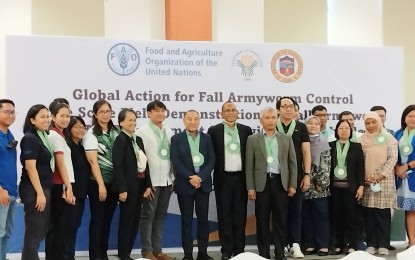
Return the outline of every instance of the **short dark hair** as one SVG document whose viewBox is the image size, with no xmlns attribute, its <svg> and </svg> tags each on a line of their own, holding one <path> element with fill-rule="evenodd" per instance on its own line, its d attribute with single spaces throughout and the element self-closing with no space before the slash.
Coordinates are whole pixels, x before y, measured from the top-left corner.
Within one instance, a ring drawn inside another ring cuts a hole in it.
<svg viewBox="0 0 415 260">
<path fill-rule="evenodd" d="M 314 116 L 316 111 L 321 111 L 326 110 L 327 112 L 327 108 L 325 106 L 321 105 L 316 105 L 318 106 L 313 107 L 311 112 Z"/>
<path fill-rule="evenodd" d="M 340 121 L 342 117 L 346 115 L 353 115 L 353 113 L 349 111 L 345 111 L 341 112 L 338 116 L 338 118 Z"/>
<path fill-rule="evenodd" d="M 381 106 L 374 106 L 369 110 L 372 111 L 383 110 L 385 113 L 386 115 L 387 109 L 386 111 L 385 107 Z"/>
<path fill-rule="evenodd" d="M 297 104 L 298 108 L 299 107 L 298 103 L 292 98 L 288 96 L 284 96 L 279 99 L 278 100 L 276 103 L 276 109 L 278 109 L 279 110 L 281 106 L 281 101 L 284 99 L 288 99 L 292 101 L 294 106 Z"/>
<path fill-rule="evenodd" d="M 149 111 L 154 110 L 158 108 L 165 109 L 165 110 L 167 109 L 165 104 L 162 102 L 158 100 L 155 100 L 153 101 L 149 103 L 148 102 L 147 108 L 147 112 L 151 112 Z"/>
<path fill-rule="evenodd" d="M 405 119 L 406 117 L 410 112 L 415 110 L 415 105 L 413 104 L 408 106 L 404 109 L 404 110 L 402 114 L 401 121 L 401 130 L 403 131 L 407 126 L 406 122 L 405 124 Z"/>
<path fill-rule="evenodd" d="M 187 110 L 184 115 L 184 118 L 188 113 L 193 112 L 197 113 L 199 117 L 199 112 L 193 109 L 189 109 L 191 110 Z"/>
<path fill-rule="evenodd" d="M 15 106 L 14 102 L 12 100 L 6 99 L 0 99 L 0 108 L 4 105 L 2 104 L 6 104 L 5 103 L 13 105 L 13 108 Z"/>
<path fill-rule="evenodd" d="M 347 120 L 339 120 L 337 124 L 336 123 L 335 132 L 335 137 L 338 141 L 339 137 L 338 132 L 338 129 L 341 123 L 346 122 L 348 125 L 350 129 L 350 132 L 349 139 L 353 138 L 352 137 L 353 130 L 350 124 Z"/>
<path fill-rule="evenodd" d="M 223 102 L 221 110 L 223 113 L 224 107 L 227 103 L 228 104 L 235 104 L 231 101 L 229 100 L 224 103 Z"/>
<path fill-rule="evenodd" d="M 71 116 L 70 119 L 70 121 L 67 128 L 63 131 L 64 134 L 66 139 L 68 140 L 72 139 L 72 135 L 71 131 L 74 126 L 78 121 L 79 121 L 85 128 L 86 124 L 82 117 L 78 116 Z"/>
<path fill-rule="evenodd" d="M 125 120 L 126 116 L 127 113 L 130 112 L 134 114 L 137 119 L 137 115 L 135 111 L 131 108 L 125 108 L 121 110 L 118 115 L 118 123 L 120 127 L 121 128 L 122 128 L 121 126 L 121 122 L 123 122 Z"/>
<path fill-rule="evenodd" d="M 56 98 L 52 101 L 55 102 L 57 102 L 66 104 L 66 105 L 70 106 L 69 101 L 65 98 Z"/>
<path fill-rule="evenodd" d="M 40 112 L 40 110 L 44 109 L 48 110 L 47 107 L 42 104 L 38 104 L 33 106 L 29 109 L 24 122 L 23 129 L 23 133 L 25 134 L 29 132 L 31 132 L 36 129 L 35 127 L 30 120 L 31 119 L 35 119 L 36 115 Z"/>
</svg>

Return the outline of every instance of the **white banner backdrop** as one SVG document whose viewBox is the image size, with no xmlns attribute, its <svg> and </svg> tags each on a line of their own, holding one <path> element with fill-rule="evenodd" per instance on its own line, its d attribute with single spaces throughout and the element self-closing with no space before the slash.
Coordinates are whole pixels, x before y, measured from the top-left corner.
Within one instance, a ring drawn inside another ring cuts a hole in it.
<svg viewBox="0 0 415 260">
<path fill-rule="evenodd" d="M 383 105 L 388 109 L 387 128 L 398 129 L 403 108 L 403 54 L 401 48 L 365 48 L 291 44 L 227 44 L 207 42 L 148 41 L 114 40 L 96 38 L 7 36 L 6 97 L 15 101 L 18 114 L 12 129 L 17 139 L 21 138 L 24 118 L 30 106 L 40 103 L 47 105 L 55 98 L 63 97 L 69 100 L 73 114 L 82 116 L 90 125 L 93 103 L 99 99 L 105 98 L 112 104 L 114 124 L 118 124 L 117 115 L 121 108 L 130 107 L 137 111 L 139 127 L 146 123 L 146 106 L 150 101 L 158 99 L 164 102 L 168 109 L 166 123 L 177 133 L 183 129 L 182 117 L 185 110 L 194 109 L 201 113 L 201 130 L 206 131 L 208 127 L 221 121 L 220 112 L 222 104 L 228 100 L 234 101 L 239 111 L 239 122 L 249 125 L 255 131 L 260 131 L 259 118 L 260 109 L 269 106 L 273 107 L 280 96 L 291 96 L 300 104 L 301 120 L 310 114 L 312 107 L 320 104 L 328 108 L 329 116 L 328 126 L 334 127 L 337 121 L 337 115 L 345 109 L 354 113 L 358 130 L 363 128 L 362 115 L 375 105 Z M 216 220 L 213 200 L 209 219 Z M 168 213 L 178 213 L 176 200 L 170 209 Z"/>
</svg>

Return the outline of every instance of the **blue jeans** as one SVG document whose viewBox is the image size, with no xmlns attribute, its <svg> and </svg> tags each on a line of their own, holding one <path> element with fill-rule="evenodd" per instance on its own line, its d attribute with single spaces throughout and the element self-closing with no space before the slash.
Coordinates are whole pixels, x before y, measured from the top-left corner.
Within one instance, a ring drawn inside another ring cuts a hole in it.
<svg viewBox="0 0 415 260">
<path fill-rule="evenodd" d="M 16 203 L 16 197 L 9 195 L 10 200 L 10 204 L 6 207 L 0 206 L 0 240 L 1 238 L 0 245 L 0 260 L 6 260 L 7 246 L 9 238 L 10 238 L 13 226 L 13 215 Z"/>
</svg>

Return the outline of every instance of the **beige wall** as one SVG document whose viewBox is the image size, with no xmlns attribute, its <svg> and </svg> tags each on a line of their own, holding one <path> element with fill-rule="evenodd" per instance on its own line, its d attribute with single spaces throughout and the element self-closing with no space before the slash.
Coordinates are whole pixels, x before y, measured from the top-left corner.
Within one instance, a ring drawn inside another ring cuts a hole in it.
<svg viewBox="0 0 415 260">
<path fill-rule="evenodd" d="M 405 66 L 405 103 L 406 105 L 415 104 L 415 25 L 415 1 L 411 0 L 384 0 L 383 12 L 383 41 L 385 46 L 401 46 L 404 48 Z M 393 61 L 387 61 L 391 64 L 391 69 L 393 69 Z"/>
<path fill-rule="evenodd" d="M 264 42 L 289 42 L 300 43 L 323 44 L 327 43 L 327 0 L 289 0 L 264 0 Z"/>
<path fill-rule="evenodd" d="M 5 38 L 7 34 L 85 36 L 136 39 L 157 40 L 164 39 L 164 0 L 10 0 L 0 0 L 0 97 L 5 95 Z M 233 6 L 231 0 L 213 0 L 213 40 L 220 42 L 291 42 L 317 44 L 327 44 L 328 40 L 327 5 L 327 0 L 255 0 L 255 4 L 250 0 L 240 0 L 237 6 Z M 400 46 L 404 47 L 405 63 L 405 104 L 415 103 L 415 79 L 414 75 L 415 67 L 415 17 L 415 0 L 383 0 L 383 20 L 372 19 L 364 25 L 368 34 L 372 34 L 371 38 L 363 39 L 358 35 L 348 32 L 356 29 L 353 16 L 350 20 L 350 26 L 344 26 L 338 31 L 344 31 L 362 45 L 377 45 L 379 35 L 383 35 L 383 46 Z M 365 5 L 356 0 L 336 0 L 348 5 L 349 10 L 371 9 L 368 3 L 372 3 L 374 8 L 379 9 L 380 0 L 365 1 Z M 382 32 L 378 31 L 377 23 L 383 23 Z M 361 19 L 361 24 L 366 21 Z"/>
<path fill-rule="evenodd" d="M 58 35 L 81 36 L 104 36 L 104 11 L 103 0 L 32 0 L 32 34 L 37 35 Z"/>
</svg>

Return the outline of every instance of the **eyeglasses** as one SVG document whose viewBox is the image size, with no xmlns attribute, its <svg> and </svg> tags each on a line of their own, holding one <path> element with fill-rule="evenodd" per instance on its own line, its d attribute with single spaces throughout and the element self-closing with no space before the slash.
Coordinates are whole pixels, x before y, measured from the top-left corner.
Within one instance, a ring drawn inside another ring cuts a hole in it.
<svg viewBox="0 0 415 260">
<path fill-rule="evenodd" d="M 281 105 L 280 108 L 282 108 L 286 110 L 289 109 L 294 109 L 294 105 L 292 104 L 290 105 Z"/>
<path fill-rule="evenodd" d="M 14 140 L 9 141 L 9 143 L 7 145 L 8 148 L 11 149 L 16 147 L 18 143 L 18 141 L 17 141 L 13 139 Z"/>
<path fill-rule="evenodd" d="M 111 110 L 100 110 L 102 111 L 98 111 L 98 114 L 104 115 L 105 114 L 111 113 L 113 111 Z"/>
<path fill-rule="evenodd" d="M 7 116 L 12 116 L 10 115 L 14 116 L 16 113 L 16 111 L 15 110 L 2 110 L 1 112 Z"/>
<path fill-rule="evenodd" d="M 75 129 L 80 130 L 86 130 L 86 127 L 82 125 L 76 125 L 72 127 Z"/>
</svg>

